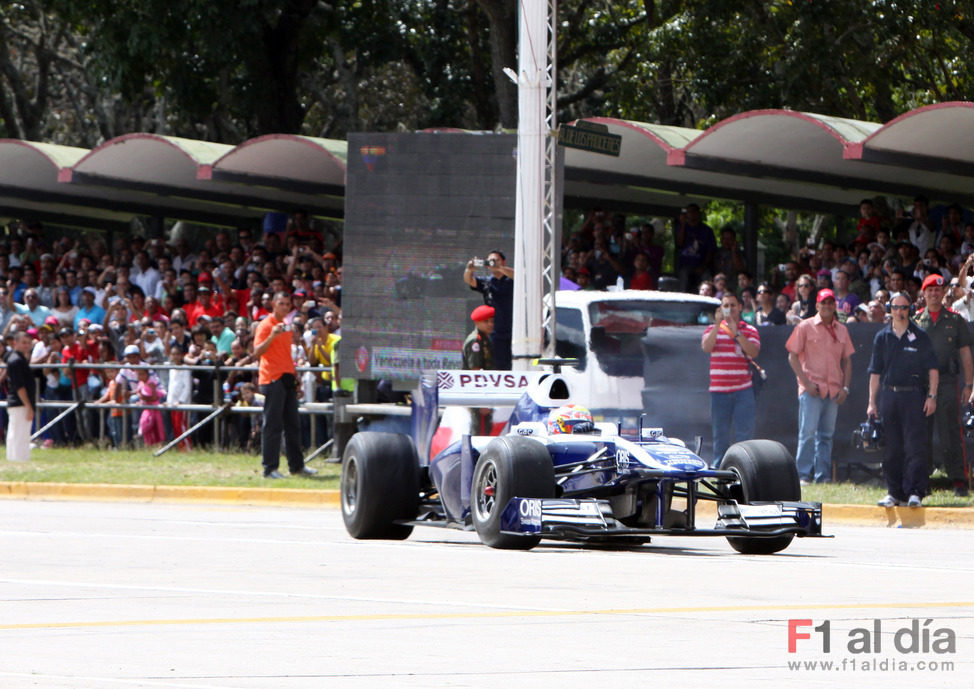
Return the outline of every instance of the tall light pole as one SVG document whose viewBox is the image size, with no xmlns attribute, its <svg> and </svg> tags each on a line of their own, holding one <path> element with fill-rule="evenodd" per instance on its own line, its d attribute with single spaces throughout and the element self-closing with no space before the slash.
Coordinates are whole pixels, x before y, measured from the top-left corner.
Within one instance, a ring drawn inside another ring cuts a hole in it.
<svg viewBox="0 0 974 689">
<path fill-rule="evenodd" d="M 556 218 L 557 191 L 556 186 L 556 30 L 557 0 L 519 0 L 518 74 L 510 74 L 518 85 L 518 131 L 514 282 L 514 305 L 512 339 L 513 369 L 528 369 L 531 359 L 554 352 L 554 300 L 558 277 Z"/>
</svg>

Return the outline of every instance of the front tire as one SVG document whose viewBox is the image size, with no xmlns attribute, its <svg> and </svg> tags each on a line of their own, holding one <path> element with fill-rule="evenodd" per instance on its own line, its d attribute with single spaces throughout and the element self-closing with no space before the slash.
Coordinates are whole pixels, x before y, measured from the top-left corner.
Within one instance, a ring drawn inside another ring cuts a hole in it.
<svg viewBox="0 0 974 689">
<path fill-rule="evenodd" d="M 471 512 L 473 524 L 482 542 L 491 547 L 501 549 L 531 549 L 540 542 L 541 536 L 526 536 L 501 533 L 501 515 L 511 498 L 515 497 L 536 498 L 552 498 L 555 489 L 553 464 L 547 448 L 536 440 L 515 436 L 503 436 L 492 441 L 480 456 L 475 468 L 471 490 Z"/>
<path fill-rule="evenodd" d="M 740 478 L 740 484 L 732 489 L 733 497 L 743 504 L 770 501 L 801 501 L 801 486 L 794 458 L 782 444 L 769 440 L 751 440 L 734 444 L 728 450 L 720 464 L 720 469 L 735 471 Z M 769 538 L 727 537 L 729 544 L 737 551 L 744 554 L 772 554 L 785 549 L 793 539 L 793 534 Z"/>
<path fill-rule="evenodd" d="M 352 437 L 344 451 L 340 490 L 343 521 L 349 534 L 355 539 L 381 539 L 404 540 L 411 534 L 413 526 L 394 523 L 398 520 L 408 520 L 416 518 L 419 503 L 418 464 L 416 452 L 410 437 L 404 434 L 373 432 L 359 432 Z"/>
</svg>

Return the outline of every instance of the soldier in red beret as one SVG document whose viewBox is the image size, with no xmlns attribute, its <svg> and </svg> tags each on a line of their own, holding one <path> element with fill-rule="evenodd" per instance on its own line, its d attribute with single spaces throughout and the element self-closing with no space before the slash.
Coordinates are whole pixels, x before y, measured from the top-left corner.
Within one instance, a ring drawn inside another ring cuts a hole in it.
<svg viewBox="0 0 974 689">
<path fill-rule="evenodd" d="M 471 318 L 475 325 L 475 329 L 469 334 L 462 347 L 464 370 L 489 370 L 494 368 L 493 351 L 490 336 L 494 329 L 494 320 L 495 310 L 492 306 L 482 305 L 472 311 Z"/>
<path fill-rule="evenodd" d="M 475 328 L 466 339 L 463 345 L 463 370 L 489 370 L 494 369 L 494 361 L 493 350 L 490 336 L 494 330 L 494 320 L 495 310 L 493 306 L 481 305 L 472 311 L 471 318 L 475 324 Z M 492 425 L 492 408 L 471 408 L 471 432 L 478 435 L 484 435 L 491 434 Z"/>
<path fill-rule="evenodd" d="M 974 343 L 969 326 L 962 316 L 942 306 L 947 282 L 940 273 L 931 273 L 924 280 L 921 287 L 926 305 L 914 318 L 914 322 L 930 336 L 937 359 L 939 374 L 935 413 L 928 418 L 927 435 L 928 460 L 934 465 L 942 465 L 953 485 L 955 495 L 963 497 L 968 494 L 967 470 L 963 446 L 963 435 L 960 425 L 959 398 L 965 404 L 974 400 L 972 385 L 974 366 L 970 347 Z M 940 457 L 935 459 L 933 452 L 935 426 L 940 440 Z"/>
</svg>

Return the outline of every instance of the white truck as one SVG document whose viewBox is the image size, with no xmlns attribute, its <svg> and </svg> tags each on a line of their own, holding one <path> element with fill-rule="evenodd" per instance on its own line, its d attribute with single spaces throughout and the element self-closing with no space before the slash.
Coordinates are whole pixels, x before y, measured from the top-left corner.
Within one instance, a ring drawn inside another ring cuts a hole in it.
<svg viewBox="0 0 974 689">
<path fill-rule="evenodd" d="M 635 429 L 643 409 L 644 369 L 646 360 L 641 343 L 649 327 L 704 325 L 711 323 L 720 302 L 714 298 L 685 293 L 638 290 L 606 291 L 561 291 L 556 293 L 556 333 L 555 352 L 557 356 L 577 359 L 581 362 L 577 368 L 565 367 L 562 374 L 589 405 L 591 412 L 606 421 L 621 421 L 624 429 Z"/>
</svg>

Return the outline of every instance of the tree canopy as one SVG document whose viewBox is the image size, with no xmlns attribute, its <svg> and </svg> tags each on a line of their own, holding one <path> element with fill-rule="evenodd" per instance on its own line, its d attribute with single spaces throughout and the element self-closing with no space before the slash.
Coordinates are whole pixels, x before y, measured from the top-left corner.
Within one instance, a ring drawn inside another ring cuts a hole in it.
<svg viewBox="0 0 974 689">
<path fill-rule="evenodd" d="M 340 138 L 353 131 L 454 127 L 484 130 L 516 126 L 517 93 L 502 69 L 516 66 L 517 8 L 516 0 L 233 0 L 0 0 L 0 135 L 88 146 L 129 131 L 149 131 L 233 143 L 264 133 L 285 132 Z M 901 0 L 565 0 L 559 4 L 558 51 L 559 120 L 598 115 L 699 127 L 745 109 L 785 107 L 882 122 L 921 104 L 971 98 L 974 75 L 968 56 L 974 46 L 974 18 L 960 1 Z"/>
</svg>

